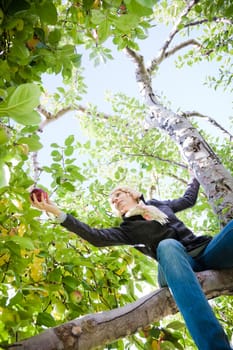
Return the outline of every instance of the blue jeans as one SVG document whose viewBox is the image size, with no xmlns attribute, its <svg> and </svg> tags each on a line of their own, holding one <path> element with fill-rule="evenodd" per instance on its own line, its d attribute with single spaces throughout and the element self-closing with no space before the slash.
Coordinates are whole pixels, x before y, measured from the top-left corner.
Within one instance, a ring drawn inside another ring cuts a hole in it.
<svg viewBox="0 0 233 350">
<path fill-rule="evenodd" d="M 216 318 L 204 294 L 197 278 L 195 272 L 201 271 L 209 269 L 214 269 L 218 270 L 228 268 L 233 268 L 233 220 L 226 225 L 220 233 L 215 236 L 202 253 L 198 257 L 194 258 L 189 255 L 183 245 L 178 241 L 174 239 L 166 239 L 160 242 L 157 249 L 157 256 L 159 264 L 159 282 L 162 287 L 169 286 L 170 290 L 183 317 L 191 335 L 199 350 L 230 350 L 231 346 L 222 327 Z"/>
</svg>

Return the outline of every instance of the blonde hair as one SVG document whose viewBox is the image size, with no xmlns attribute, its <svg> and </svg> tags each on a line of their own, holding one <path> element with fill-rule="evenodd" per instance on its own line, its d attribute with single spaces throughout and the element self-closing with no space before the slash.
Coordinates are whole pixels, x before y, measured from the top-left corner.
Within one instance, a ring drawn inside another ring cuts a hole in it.
<svg viewBox="0 0 233 350">
<path fill-rule="evenodd" d="M 109 199 L 112 210 L 117 216 L 121 216 L 121 213 L 117 210 L 113 204 L 114 194 L 117 192 L 123 192 L 127 193 L 132 196 L 132 198 L 136 200 L 139 204 L 140 199 L 142 195 L 140 192 L 127 186 L 118 186 L 112 190 L 109 196 Z"/>
</svg>

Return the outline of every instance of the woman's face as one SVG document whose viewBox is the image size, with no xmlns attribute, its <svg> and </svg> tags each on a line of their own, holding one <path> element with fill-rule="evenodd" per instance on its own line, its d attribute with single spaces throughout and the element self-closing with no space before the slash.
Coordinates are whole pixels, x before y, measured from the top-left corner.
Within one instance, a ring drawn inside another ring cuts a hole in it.
<svg viewBox="0 0 233 350">
<path fill-rule="evenodd" d="M 113 193 L 111 197 L 111 201 L 117 211 L 119 211 L 121 215 L 123 215 L 132 208 L 136 206 L 138 204 L 136 199 L 134 199 L 130 193 L 121 191 L 122 190 L 117 190 L 117 191 Z"/>
</svg>

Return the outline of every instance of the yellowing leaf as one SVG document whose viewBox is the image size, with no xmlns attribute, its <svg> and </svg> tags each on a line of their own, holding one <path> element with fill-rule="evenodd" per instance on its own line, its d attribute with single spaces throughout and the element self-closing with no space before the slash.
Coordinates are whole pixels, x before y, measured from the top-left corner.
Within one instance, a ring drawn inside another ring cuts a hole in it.
<svg viewBox="0 0 233 350">
<path fill-rule="evenodd" d="M 18 233 L 20 237 L 22 237 L 26 231 L 26 225 L 22 223 L 21 223 L 18 228 Z"/>
<path fill-rule="evenodd" d="M 158 341 L 157 340 L 153 340 L 151 346 L 152 350 L 160 350 L 160 345 Z"/>
<path fill-rule="evenodd" d="M 1 225 L 0 226 L 0 232 L 2 236 L 7 236 L 8 234 L 8 230 Z"/>
<path fill-rule="evenodd" d="M 64 319 L 66 309 L 65 305 L 61 301 L 57 301 L 53 308 L 52 313 L 51 313 L 55 320 L 60 320 Z"/>
<path fill-rule="evenodd" d="M 123 274 L 126 268 L 127 267 L 123 266 L 118 270 L 117 269 L 116 274 L 120 276 L 121 275 Z"/>
<path fill-rule="evenodd" d="M 41 280 L 43 272 L 43 264 L 44 260 L 43 258 L 35 257 L 34 256 L 33 262 L 30 267 L 30 276 L 33 280 L 33 281 L 37 282 Z"/>
<path fill-rule="evenodd" d="M 10 257 L 10 254 L 8 253 L 4 253 L 4 254 L 0 256 L 0 266 L 2 266 L 9 261 Z"/>
</svg>

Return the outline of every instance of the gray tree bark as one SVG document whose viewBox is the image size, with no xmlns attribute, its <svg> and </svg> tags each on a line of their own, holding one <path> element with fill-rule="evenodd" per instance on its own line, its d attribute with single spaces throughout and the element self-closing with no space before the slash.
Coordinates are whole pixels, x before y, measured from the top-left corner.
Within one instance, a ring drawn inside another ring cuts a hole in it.
<svg viewBox="0 0 233 350">
<path fill-rule="evenodd" d="M 90 314 L 53 328 L 49 329 L 42 333 L 27 340 L 12 345 L 7 349 L 14 350 L 87 350 L 101 348 L 106 344 L 135 333 L 145 327 L 152 323 L 160 320 L 168 315 L 174 314 L 178 312 L 177 308 L 168 288 L 161 288 L 139 299 L 135 302 L 127 305 L 123 307 L 95 314 Z M 223 295 L 233 295 L 233 269 L 217 271 L 210 270 L 197 273 L 198 278 L 203 289 L 208 299 Z"/>
<path fill-rule="evenodd" d="M 229 171 L 225 168 L 216 154 L 198 131 L 184 115 L 176 113 L 168 109 L 160 103 L 152 87 L 151 76 L 152 72 L 151 68 L 145 66 L 143 56 L 138 54 L 130 49 L 125 50 L 136 66 L 136 78 L 140 92 L 150 110 L 150 114 L 146 119 L 148 129 L 155 128 L 167 133 L 178 146 L 181 154 L 189 166 L 194 172 L 196 177 L 202 186 L 210 204 L 219 218 L 221 224 L 224 225 L 233 218 L 233 178 Z"/>
</svg>

